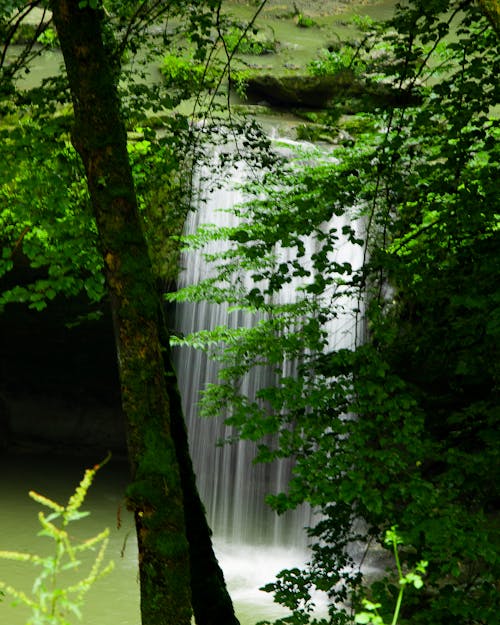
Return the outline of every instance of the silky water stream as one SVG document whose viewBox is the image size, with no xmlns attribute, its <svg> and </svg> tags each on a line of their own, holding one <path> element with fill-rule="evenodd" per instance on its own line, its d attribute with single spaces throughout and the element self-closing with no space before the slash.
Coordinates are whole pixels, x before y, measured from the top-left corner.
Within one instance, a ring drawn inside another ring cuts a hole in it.
<svg viewBox="0 0 500 625">
<path fill-rule="evenodd" d="M 314 524 L 313 513 L 306 506 L 278 517 L 265 503 L 265 494 L 286 491 L 292 468 L 290 461 L 270 464 L 253 464 L 256 448 L 254 443 L 241 440 L 233 444 L 216 445 L 217 441 L 230 439 L 235 432 L 224 424 L 224 417 L 199 419 L 197 403 L 204 385 L 217 382 L 218 364 L 198 350 L 183 347 L 176 350 L 176 366 L 190 437 L 190 443 L 201 496 L 206 506 L 218 554 L 242 623 L 251 623 L 261 619 L 284 614 L 284 610 L 272 602 L 272 597 L 258 589 L 284 568 L 299 567 L 307 560 L 307 537 L 304 527 Z M 242 164 L 234 168 L 231 181 L 222 188 L 207 194 L 203 181 L 197 210 L 188 215 L 184 232 L 193 233 L 204 223 L 225 227 L 236 225 L 236 219 L 230 208 L 245 200 L 241 184 L 251 172 Z M 183 335 L 224 325 L 235 328 L 252 326 L 257 320 L 250 312 L 230 310 L 227 304 L 210 304 L 198 302 L 177 304 L 175 330 Z M 218 241 L 209 243 L 202 249 L 182 253 L 179 287 L 197 283 L 212 274 L 203 255 L 222 251 Z M 356 340 L 356 315 L 352 310 L 359 305 L 346 297 L 343 303 L 345 310 L 328 328 L 330 346 L 351 348 Z M 299 163 L 332 157 L 316 147 L 288 140 L 276 141 L 278 150 L 293 158 L 299 152 Z M 241 394 L 254 398 L 258 389 L 274 383 L 275 375 L 261 366 L 258 371 L 245 376 L 240 382 Z M 344 240 L 331 256 L 331 261 L 351 263 L 354 268 L 362 264 L 362 249 Z M 282 302 L 291 302 L 300 283 L 296 278 L 279 297 Z M 306 256 L 310 258 L 317 249 L 318 242 L 312 237 L 305 240 Z M 285 375 L 293 375 L 295 362 L 282 362 Z M 290 260 L 290 250 L 277 250 L 281 260 Z M 335 218 L 337 227 L 347 224 L 348 217 Z M 249 278 L 242 277 L 249 289 L 253 286 Z M 361 224 L 353 221 L 350 225 L 359 230 Z M 204 175 L 210 181 L 210 170 Z M 324 224 L 325 229 L 334 224 Z"/>
<path fill-rule="evenodd" d="M 273 579 L 276 573 L 285 568 L 302 564 L 306 559 L 304 526 L 310 522 L 310 511 L 305 508 L 279 517 L 264 503 L 265 494 L 283 491 L 290 475 L 290 465 L 286 463 L 272 465 L 252 463 L 255 453 L 255 444 L 245 441 L 217 446 L 218 441 L 230 438 L 235 432 L 224 424 L 224 417 L 205 419 L 198 418 L 198 401 L 205 384 L 217 382 L 218 364 L 198 350 L 182 347 L 175 350 L 176 367 L 190 438 L 190 442 L 200 493 L 207 509 L 210 524 L 214 532 L 214 543 L 241 623 L 255 623 L 258 619 L 277 617 L 286 613 L 273 602 L 272 596 L 259 590 L 261 586 Z M 243 199 L 242 191 L 238 188 L 245 176 L 245 167 L 234 169 L 231 181 L 223 188 L 210 193 L 201 192 L 202 197 L 196 211 L 189 213 L 185 229 L 186 233 L 194 233 L 202 223 L 226 226 L 235 225 L 235 217 L 228 210 Z M 217 305 L 198 302 L 177 304 L 175 326 L 177 332 L 186 335 L 194 331 L 213 328 L 226 324 L 233 328 L 252 326 L 256 320 L 254 315 L 241 311 L 229 312 L 226 303 Z M 203 250 L 187 252 L 182 255 L 179 287 L 194 284 L 208 276 L 210 271 L 202 254 L 220 251 L 220 243 L 212 243 Z M 256 374 L 245 376 L 241 382 L 241 392 L 253 398 L 258 388 L 272 381 L 272 374 L 260 369 L 258 380 Z"/>
<path fill-rule="evenodd" d="M 176 365 L 190 437 L 190 444 L 200 491 L 214 532 L 215 547 L 242 625 L 251 625 L 259 620 L 277 618 L 286 612 L 272 602 L 272 596 L 259 590 L 262 585 L 271 581 L 280 569 L 299 566 L 307 560 L 305 527 L 311 523 L 311 512 L 306 508 L 278 517 L 264 503 L 265 494 L 285 490 L 291 469 L 290 465 L 253 465 L 255 447 L 246 441 L 217 447 L 218 441 L 231 435 L 222 418 L 202 420 L 197 415 L 197 405 L 201 388 L 217 379 L 217 366 L 202 353 L 189 348 L 180 348 L 176 354 Z M 128 468 L 125 459 L 114 458 L 98 473 L 84 508 L 93 513 L 75 527 L 76 537 L 90 537 L 107 526 L 112 530 L 107 556 L 115 561 L 116 569 L 107 577 L 98 581 L 89 593 L 83 612 L 85 625 L 140 625 L 136 545 L 132 518 L 123 507 L 123 494 L 127 481 Z M 0 549 L 46 553 L 49 540 L 35 536 L 39 528 L 37 517 L 39 506 L 29 499 L 27 493 L 33 489 L 61 502 L 66 501 L 85 469 L 102 459 L 28 453 L 7 454 L 0 457 L 0 482 L 2 497 L 0 512 Z M 244 168 L 236 168 L 231 183 L 207 196 L 198 209 L 189 214 L 185 230 L 192 232 L 202 223 L 229 225 L 235 218 L 226 210 L 244 198 L 237 185 L 244 179 Z M 229 313 L 227 307 L 198 303 L 176 305 L 176 331 L 186 334 L 195 330 L 211 328 L 227 323 L 237 327 L 256 322 L 249 313 Z M 0 579 L 24 590 L 29 590 L 36 574 L 31 565 L 0 560 Z M 180 286 L 195 283 L 206 275 L 207 267 L 200 252 L 183 254 Z M 332 343 L 348 347 L 353 341 L 353 314 L 347 313 L 331 329 Z M 10 625 L 25 625 L 29 611 L 21 606 L 13 607 L 7 597 L 0 605 L 0 622 Z M 249 376 L 243 380 L 243 391 L 253 396 L 264 380 Z M 353 261 L 353 251 L 349 245 L 341 245 L 335 259 Z M 291 369 L 294 363 L 284 363 Z"/>
</svg>

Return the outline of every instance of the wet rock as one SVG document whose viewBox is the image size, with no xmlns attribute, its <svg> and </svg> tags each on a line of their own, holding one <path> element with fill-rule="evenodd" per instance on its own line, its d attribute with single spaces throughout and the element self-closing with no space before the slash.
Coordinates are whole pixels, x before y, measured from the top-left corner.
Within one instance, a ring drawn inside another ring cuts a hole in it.
<svg viewBox="0 0 500 625">
<path fill-rule="evenodd" d="M 414 105 L 420 102 L 418 91 L 409 91 L 397 89 L 385 83 L 373 82 L 361 76 L 356 76 L 350 69 L 344 69 L 333 75 L 320 76 L 302 75 L 290 75 L 256 74 L 244 78 L 246 96 L 251 100 L 258 102 L 263 100 L 276 106 L 288 109 L 304 108 L 309 109 L 325 109 L 334 103 L 344 101 L 347 108 L 354 112 L 370 110 L 380 107 L 410 105 Z"/>
<path fill-rule="evenodd" d="M 290 107 L 325 108 L 337 94 L 352 90 L 355 82 L 352 72 L 346 71 L 333 76 L 286 75 L 282 76 L 277 76 L 269 74 L 254 75 L 246 79 L 246 93 L 248 97 L 258 97 L 279 106 Z"/>
</svg>

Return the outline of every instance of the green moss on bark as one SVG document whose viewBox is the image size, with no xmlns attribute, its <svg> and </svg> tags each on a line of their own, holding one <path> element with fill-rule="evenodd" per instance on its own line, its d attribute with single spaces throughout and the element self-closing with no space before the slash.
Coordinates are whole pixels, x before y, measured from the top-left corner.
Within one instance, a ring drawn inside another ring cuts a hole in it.
<svg viewBox="0 0 500 625">
<path fill-rule="evenodd" d="M 165 385 L 163 361 L 159 339 L 158 310 L 160 306 L 138 209 L 127 150 L 125 129 L 121 117 L 114 70 L 103 42 L 99 13 L 88 8 L 80 9 L 76 0 L 52 0 L 51 6 L 67 70 L 75 114 L 74 144 L 83 161 L 98 231 L 115 329 L 123 407 L 128 427 L 128 443 L 132 472 L 132 483 L 128 491 L 130 507 L 134 510 L 138 537 L 141 590 L 141 612 L 143 625 L 189 625 L 191 620 L 189 553 L 185 531 L 183 501 L 178 464 L 170 431 L 170 405 Z"/>
</svg>

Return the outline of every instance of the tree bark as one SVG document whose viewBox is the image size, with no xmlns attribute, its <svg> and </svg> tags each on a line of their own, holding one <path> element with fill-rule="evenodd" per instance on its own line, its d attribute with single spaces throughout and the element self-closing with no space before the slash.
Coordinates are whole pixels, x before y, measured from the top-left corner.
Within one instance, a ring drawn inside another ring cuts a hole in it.
<svg viewBox="0 0 500 625">
<path fill-rule="evenodd" d="M 165 370 L 171 409 L 171 426 L 180 470 L 184 501 L 186 529 L 190 552 L 192 604 L 197 625 L 239 625 L 225 582 L 224 577 L 213 550 L 210 530 L 196 484 L 196 479 L 189 450 L 188 437 L 181 404 L 181 399 L 177 384 L 177 377 L 173 368 L 167 331 L 167 325 L 164 321 L 161 325 L 164 331 L 162 338 Z"/>
<path fill-rule="evenodd" d="M 482 12 L 486 17 L 489 21 L 491 25 L 498 37 L 500 37 L 500 0 L 478 0 L 479 6 Z"/>
<path fill-rule="evenodd" d="M 121 116 L 113 66 L 103 43 L 99 12 L 86 8 L 80 10 L 78 0 L 52 0 L 52 10 L 66 66 L 75 113 L 73 142 L 84 163 L 90 195 L 98 229 L 113 317 L 121 385 L 122 403 L 127 425 L 129 455 L 132 472 L 132 482 L 128 490 L 129 504 L 134 511 L 138 538 L 142 625 L 184 625 L 190 622 L 192 604 L 197 625 L 239 625 L 219 566 L 212 548 L 211 533 L 197 489 L 175 373 L 170 358 L 168 330 L 163 317 L 162 306 L 155 286 L 147 245 L 142 230 L 126 145 L 126 133 Z"/>
<path fill-rule="evenodd" d="M 132 473 L 132 481 L 127 492 L 130 507 L 134 512 L 138 539 L 142 625 L 189 625 L 191 618 L 190 576 L 188 543 L 186 537 L 181 482 L 171 430 L 170 407 L 164 376 L 164 366 L 158 327 L 159 300 L 155 287 L 146 242 L 142 231 L 126 144 L 126 132 L 121 118 L 119 101 L 112 67 L 104 45 L 98 12 L 87 8 L 80 9 L 78 0 L 52 0 L 51 5 L 65 63 L 74 107 L 75 119 L 73 142 L 83 161 L 100 241 L 112 311 L 118 357 L 123 411 L 127 422 L 128 447 Z"/>
</svg>

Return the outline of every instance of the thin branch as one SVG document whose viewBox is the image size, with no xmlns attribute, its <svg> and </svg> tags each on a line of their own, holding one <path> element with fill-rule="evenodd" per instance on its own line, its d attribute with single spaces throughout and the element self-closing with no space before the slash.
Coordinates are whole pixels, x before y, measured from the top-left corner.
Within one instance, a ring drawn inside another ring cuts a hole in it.
<svg viewBox="0 0 500 625">
<path fill-rule="evenodd" d="M 231 62 L 234 56 L 237 52 L 240 44 L 254 24 L 257 18 L 267 3 L 267 0 L 263 0 L 251 19 L 243 31 L 232 51 L 228 50 L 224 36 L 221 30 L 220 13 L 220 3 L 217 15 L 217 27 L 218 37 L 222 42 L 226 55 L 226 62 L 209 105 L 210 108 L 212 106 L 216 95 L 221 86 L 224 75 L 227 73 L 228 81 L 230 81 L 231 69 Z"/>
<path fill-rule="evenodd" d="M 125 32 L 117 49 L 119 59 L 123 54 L 133 36 L 136 36 L 145 31 L 149 26 L 171 10 L 172 6 L 176 6 L 173 0 L 165 3 L 164 0 L 158 0 L 148 7 L 148 0 L 144 0 L 136 9 L 129 21 Z"/>
<path fill-rule="evenodd" d="M 5 36 L 5 40 L 0 58 L 0 68 L 3 68 L 7 52 L 18 29 L 21 23 L 40 2 L 42 0 L 34 0 L 23 7 L 6 22 L 10 27 Z"/>
<path fill-rule="evenodd" d="M 40 55 L 44 48 L 43 46 L 36 50 L 33 49 L 40 36 L 50 25 L 52 18 L 46 19 L 49 13 L 48 9 L 44 6 L 43 12 L 32 36 L 14 62 L 9 65 L 5 69 L 4 65 L 9 47 L 12 43 L 12 39 L 23 21 L 29 14 L 34 9 L 40 4 L 41 0 L 35 0 L 26 6 L 22 13 L 16 15 L 11 20 L 12 26 L 8 32 L 2 53 L 0 57 L 0 68 L 4 69 L 5 74 L 11 78 L 23 67 L 27 67 L 30 61 Z"/>
</svg>

